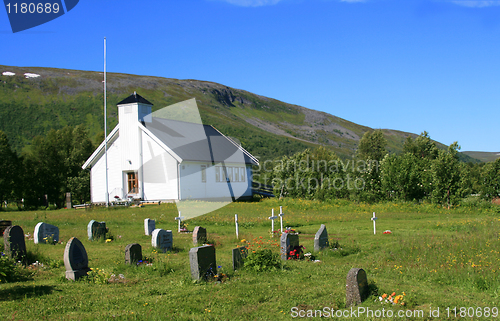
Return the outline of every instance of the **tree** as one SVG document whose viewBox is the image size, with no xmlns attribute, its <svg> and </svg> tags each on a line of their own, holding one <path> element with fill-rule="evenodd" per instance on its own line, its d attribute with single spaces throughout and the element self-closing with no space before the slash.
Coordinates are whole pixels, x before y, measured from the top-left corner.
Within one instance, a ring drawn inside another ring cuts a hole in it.
<svg viewBox="0 0 500 321">
<path fill-rule="evenodd" d="M 500 158 L 495 161 L 488 163 L 483 167 L 482 174 L 482 183 L 481 194 L 484 199 L 490 200 L 496 197 L 500 196 Z"/>
<path fill-rule="evenodd" d="M 460 187 L 460 166 L 458 158 L 458 151 L 460 147 L 457 142 L 455 142 L 449 146 L 448 151 L 439 151 L 438 156 L 433 162 L 432 166 L 433 178 L 433 183 L 432 198 L 436 203 L 447 204 L 448 208 L 455 203 L 456 203 L 461 196 L 458 192 Z"/>
<path fill-rule="evenodd" d="M 94 148 L 85 129 L 81 126 L 71 127 L 67 126 L 59 130 L 50 130 L 45 137 L 38 136 L 33 139 L 30 150 L 24 156 L 24 196 L 28 207 L 35 207 L 44 205 L 44 195 L 46 195 L 50 203 L 56 204 L 57 207 L 64 207 L 65 192 L 72 192 L 78 194 L 77 199 L 84 199 L 90 196 L 82 192 L 85 188 L 82 184 L 89 184 L 88 174 L 84 172 L 81 167 L 85 161 L 91 154 Z M 91 188 L 87 185 L 87 190 Z"/>
<path fill-rule="evenodd" d="M 272 173 L 272 180 L 274 187 L 274 194 L 297 198 L 320 199 L 336 198 L 346 196 L 346 192 L 348 187 L 345 178 L 341 160 L 331 151 L 323 147 L 320 147 L 312 152 L 310 149 L 295 154 L 289 157 L 285 156 L 275 161 Z"/>
<path fill-rule="evenodd" d="M 6 201 L 10 197 L 14 196 L 15 194 L 16 185 L 18 180 L 18 164 L 19 160 L 15 152 L 13 152 L 8 141 L 7 137 L 3 131 L 0 131 L 0 203 L 0 210 L 3 206 L 3 201 Z"/>
<path fill-rule="evenodd" d="M 396 155 L 392 154 L 385 157 L 381 164 L 381 187 L 388 199 L 397 199 L 407 201 L 421 200 L 427 198 L 430 194 L 432 186 L 431 167 L 431 160 L 418 157 L 411 153 L 406 153 L 402 155 Z"/>
<path fill-rule="evenodd" d="M 359 158 L 365 160 L 375 160 L 379 162 L 382 160 L 387 153 L 386 147 L 387 145 L 387 141 L 382 130 L 378 129 L 372 132 L 365 132 L 359 142 L 357 153 Z"/>
<path fill-rule="evenodd" d="M 424 131 L 414 141 L 409 135 L 407 138 L 403 146 L 404 153 L 410 153 L 417 157 L 422 158 L 435 159 L 438 155 L 438 149 L 435 142 L 430 139 L 428 132 Z"/>
</svg>

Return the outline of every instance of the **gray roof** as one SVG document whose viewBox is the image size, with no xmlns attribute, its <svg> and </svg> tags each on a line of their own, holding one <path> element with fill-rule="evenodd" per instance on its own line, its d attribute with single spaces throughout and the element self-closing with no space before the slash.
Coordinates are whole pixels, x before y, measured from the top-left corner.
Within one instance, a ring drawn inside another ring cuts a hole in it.
<svg viewBox="0 0 500 321">
<path fill-rule="evenodd" d="M 120 105 L 134 103 L 141 103 L 150 105 L 154 105 L 153 104 L 135 92 L 133 94 L 119 102 L 118 104 L 117 102 L 117 106 Z"/>
<path fill-rule="evenodd" d="M 241 147 L 236 145 L 212 126 L 153 117 L 150 123 L 142 123 L 145 127 L 175 153 L 184 161 L 201 161 L 215 163 L 240 163 L 258 165 L 258 161 L 249 153 Z"/>
</svg>

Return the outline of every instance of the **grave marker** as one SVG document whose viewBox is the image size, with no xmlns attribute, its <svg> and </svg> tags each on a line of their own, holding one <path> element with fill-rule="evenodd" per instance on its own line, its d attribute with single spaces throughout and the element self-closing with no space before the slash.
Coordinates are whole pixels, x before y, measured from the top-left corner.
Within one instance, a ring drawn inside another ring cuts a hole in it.
<svg viewBox="0 0 500 321">
<path fill-rule="evenodd" d="M 66 279 L 71 280 L 77 281 L 80 277 L 86 276 L 88 271 L 91 271 L 88 267 L 88 258 L 87 253 L 82 243 L 76 238 L 72 237 L 66 245 L 64 253 L 64 262 L 66 270 Z"/>
<path fill-rule="evenodd" d="M 10 226 L 6 228 L 3 235 L 4 239 L 4 251 L 7 256 L 12 259 L 26 263 L 26 248 L 24 231 L 21 227 L 16 225 L 17 226 Z"/>
<path fill-rule="evenodd" d="M 164 253 L 168 250 L 172 250 L 173 236 L 172 231 L 170 230 L 159 229 L 155 229 L 152 234 L 152 246 L 155 248 L 161 249 Z"/>
<path fill-rule="evenodd" d="M 280 221 L 280 231 L 282 234 L 283 230 L 283 219 L 284 213 L 282 211 L 282 206 L 280 206 L 280 215 L 279 213 Z"/>
<path fill-rule="evenodd" d="M 267 219 L 270 219 L 272 222 L 272 226 L 271 231 L 273 234 L 274 236 L 274 220 L 278 218 L 278 217 L 274 215 L 274 209 L 272 209 L 272 216 Z"/>
<path fill-rule="evenodd" d="M 181 227 L 181 222 L 184 217 L 181 216 L 181 211 L 179 211 L 178 217 L 173 218 L 176 220 L 178 220 L 178 233 L 180 233 Z"/>
<path fill-rule="evenodd" d="M 190 265 L 192 278 L 195 280 L 206 279 L 211 278 L 217 274 L 217 270 L 215 248 L 211 245 L 206 245 L 204 246 L 196 247 L 190 249 L 189 254 Z"/>
<path fill-rule="evenodd" d="M 203 244 L 207 242 L 207 233 L 205 228 L 198 226 L 196 226 L 193 231 L 193 234 L 192 239 L 194 244 Z"/>
<path fill-rule="evenodd" d="M 244 259 L 247 258 L 248 254 L 248 249 L 245 247 L 239 247 L 232 250 L 232 254 L 233 270 L 236 270 L 243 266 L 244 262 Z"/>
<path fill-rule="evenodd" d="M 239 229 L 238 220 L 238 216 L 239 215 L 235 214 L 235 220 L 236 236 L 238 240 L 239 238 Z"/>
<path fill-rule="evenodd" d="M 315 235 L 314 242 L 314 251 L 319 251 L 325 248 L 329 247 L 328 233 L 327 232 L 326 227 L 323 223 L 320 228 Z"/>
<path fill-rule="evenodd" d="M 7 227 L 12 226 L 12 221 L 6 220 L 0 220 L 0 236 L 4 234 L 3 233 Z"/>
<path fill-rule="evenodd" d="M 376 234 L 376 220 L 379 219 L 375 216 L 375 212 L 373 212 L 373 217 L 370 219 L 373 221 L 374 235 Z"/>
<path fill-rule="evenodd" d="M 37 244 L 41 243 L 45 245 L 48 241 L 48 239 L 52 239 L 52 243 L 56 243 L 59 242 L 59 231 L 58 227 L 53 225 L 42 222 L 40 222 L 35 226 L 34 233 L 34 243 Z"/>
<path fill-rule="evenodd" d="M 155 229 L 155 220 L 152 220 L 148 218 L 147 217 L 144 221 L 145 236 L 146 235 L 152 235 L 152 233 Z"/>
<path fill-rule="evenodd" d="M 369 296 L 369 292 L 367 278 L 366 273 L 363 269 L 357 268 L 352 268 L 348 273 L 346 281 L 346 307 L 349 308 L 350 306 L 359 304 L 363 301 Z"/>
<path fill-rule="evenodd" d="M 105 222 L 98 222 L 94 220 L 91 220 L 88 225 L 87 227 L 88 239 L 91 241 L 96 240 L 102 237 L 104 238 L 106 234 L 107 231 Z"/>
<path fill-rule="evenodd" d="M 299 243 L 299 236 L 298 234 L 294 234 L 289 232 L 290 233 L 282 233 L 280 240 L 281 250 L 281 259 L 286 260 L 290 257 L 290 251 L 294 250 L 296 247 L 300 246 Z"/>
<path fill-rule="evenodd" d="M 142 246 L 136 243 L 131 243 L 133 244 L 128 244 L 125 249 L 125 263 L 128 264 L 136 264 L 137 262 L 142 260 Z"/>
</svg>

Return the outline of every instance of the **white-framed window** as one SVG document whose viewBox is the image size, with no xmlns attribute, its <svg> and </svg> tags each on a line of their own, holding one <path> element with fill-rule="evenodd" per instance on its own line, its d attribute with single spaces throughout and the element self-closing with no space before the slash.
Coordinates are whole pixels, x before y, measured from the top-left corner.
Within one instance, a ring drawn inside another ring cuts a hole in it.
<svg viewBox="0 0 500 321">
<path fill-rule="evenodd" d="M 233 180 L 233 167 L 227 167 L 227 176 L 230 182 L 234 181 Z"/>
<path fill-rule="evenodd" d="M 221 182 L 221 168 L 220 166 L 216 166 L 215 169 L 216 182 Z"/>
<path fill-rule="evenodd" d="M 247 168 L 244 167 L 240 168 L 240 180 L 241 182 L 245 182 L 245 177 L 246 169 Z"/>
<path fill-rule="evenodd" d="M 221 182 L 226 182 L 227 180 L 226 181 L 227 173 L 227 168 L 224 166 L 222 166 L 221 169 L 222 177 Z"/>
<path fill-rule="evenodd" d="M 234 182 L 238 182 L 240 177 L 239 176 L 239 169 L 238 167 L 234 167 L 233 172 Z"/>
<path fill-rule="evenodd" d="M 206 174 L 206 170 L 207 166 L 205 165 L 201 165 L 201 181 L 204 183 L 206 183 L 207 179 Z"/>
</svg>

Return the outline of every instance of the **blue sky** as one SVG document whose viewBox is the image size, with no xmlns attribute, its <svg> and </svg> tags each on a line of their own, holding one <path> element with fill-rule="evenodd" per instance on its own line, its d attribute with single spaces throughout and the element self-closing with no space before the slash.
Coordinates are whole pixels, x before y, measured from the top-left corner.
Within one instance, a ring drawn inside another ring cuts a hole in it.
<svg viewBox="0 0 500 321">
<path fill-rule="evenodd" d="M 373 128 L 386 128 L 418 133 L 427 130 L 432 138 L 448 145 L 457 140 L 464 150 L 499 152 L 500 92 L 500 1 L 392 0 L 160 0 L 130 1 L 126 0 L 81 0 L 75 8 L 61 17 L 32 29 L 12 34 L 5 9 L 0 9 L 0 65 L 51 67 L 99 71 L 103 69 L 103 38 L 107 37 L 107 71 L 114 72 L 212 81 L 324 112 Z"/>
</svg>

